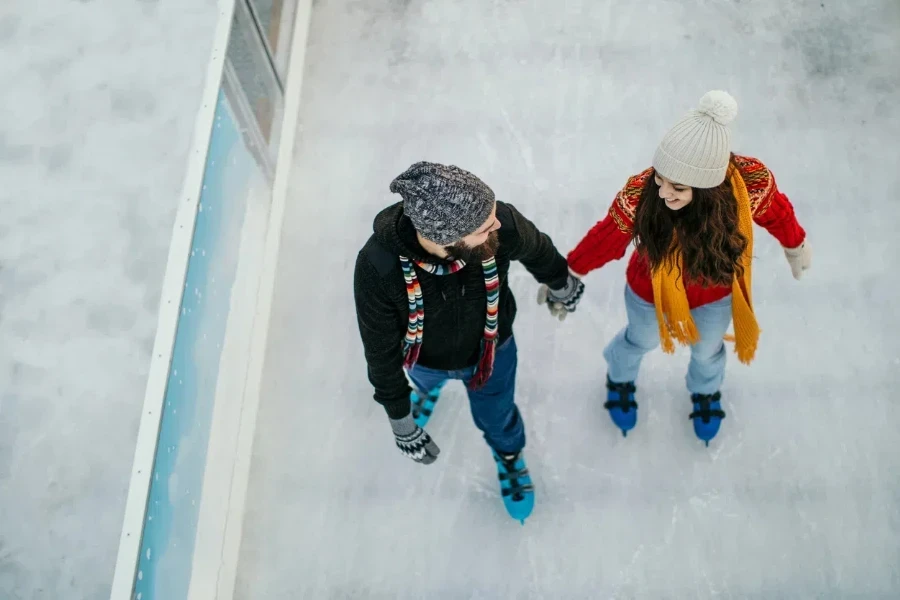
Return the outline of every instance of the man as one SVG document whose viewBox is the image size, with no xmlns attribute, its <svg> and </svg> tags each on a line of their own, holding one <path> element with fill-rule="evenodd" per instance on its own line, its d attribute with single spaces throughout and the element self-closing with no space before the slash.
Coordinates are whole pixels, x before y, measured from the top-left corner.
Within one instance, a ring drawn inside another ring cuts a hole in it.
<svg viewBox="0 0 900 600">
<path fill-rule="evenodd" d="M 389 188 L 403 200 L 381 211 L 374 220 L 374 232 L 357 256 L 354 279 L 357 317 L 375 400 L 384 406 L 399 450 L 415 461 L 428 465 L 436 460 L 440 449 L 424 429 L 443 384 L 452 378 L 466 382 L 472 417 L 494 455 L 504 504 L 512 517 L 523 522 L 534 506 L 533 486 L 521 454 L 526 442 L 523 421 L 514 400 L 517 354 L 512 328 L 517 308 L 507 280 L 511 260 L 519 260 L 541 285 L 538 297 L 561 320 L 577 307 L 584 285 L 569 273 L 567 263 L 550 240 L 512 206 L 495 200 L 493 191 L 476 176 L 457 167 L 419 161 L 394 180 Z M 416 389 L 411 390 L 403 369 Z"/>
</svg>

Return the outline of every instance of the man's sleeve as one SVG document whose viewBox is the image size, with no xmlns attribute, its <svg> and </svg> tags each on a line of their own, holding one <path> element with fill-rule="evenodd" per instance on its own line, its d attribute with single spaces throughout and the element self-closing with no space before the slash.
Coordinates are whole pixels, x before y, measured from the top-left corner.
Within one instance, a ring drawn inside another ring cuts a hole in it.
<svg viewBox="0 0 900 600">
<path fill-rule="evenodd" d="M 403 371 L 402 341 L 405 335 L 405 325 L 384 290 L 380 276 L 362 251 L 357 258 L 354 275 L 354 292 L 358 325 L 367 363 L 368 379 L 374 387 L 374 399 L 383 406 L 390 418 L 401 419 L 410 413 L 410 387 Z"/>
<path fill-rule="evenodd" d="M 501 220 L 501 233 L 503 241 L 510 245 L 510 260 L 518 260 L 537 281 L 555 290 L 563 289 L 566 285 L 569 276 L 567 261 L 557 249 L 548 235 L 542 232 L 513 206 L 505 203 L 502 208 L 497 210 Z"/>
</svg>

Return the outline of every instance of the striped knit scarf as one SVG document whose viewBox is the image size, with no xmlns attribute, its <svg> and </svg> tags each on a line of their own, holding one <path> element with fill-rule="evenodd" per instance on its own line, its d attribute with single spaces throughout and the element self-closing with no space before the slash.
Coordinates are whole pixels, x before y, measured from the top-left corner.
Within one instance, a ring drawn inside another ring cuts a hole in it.
<svg viewBox="0 0 900 600">
<path fill-rule="evenodd" d="M 482 262 L 486 289 L 487 303 L 484 336 L 481 344 L 480 357 L 474 374 L 469 384 L 469 388 L 474 390 L 482 388 L 492 375 L 498 326 L 499 282 L 495 259 L 492 257 Z M 409 316 L 408 327 L 404 342 L 404 366 L 408 369 L 412 367 L 418 359 L 422 343 L 424 323 L 423 297 L 420 285 L 411 261 L 407 257 L 399 256 L 406 284 L 409 307 Z M 466 263 L 460 259 L 447 266 L 430 264 L 415 259 L 415 264 L 425 271 L 437 276 L 455 273 L 464 268 Z"/>
<path fill-rule="evenodd" d="M 740 259 L 744 270 L 742 279 L 735 276 L 732 285 L 732 313 L 735 335 L 724 337 L 728 341 L 734 341 L 738 358 L 742 363 L 749 364 L 755 355 L 759 336 L 759 328 L 752 309 L 751 286 L 751 260 L 753 248 L 753 235 L 750 199 L 743 178 L 738 170 L 731 166 L 728 174 L 734 195 L 738 204 L 738 229 L 749 241 Z M 661 266 L 652 273 L 652 284 L 662 349 L 669 354 L 674 352 L 673 338 L 683 344 L 693 344 L 699 341 L 700 337 L 692 317 L 681 277 L 682 255 L 676 247 L 674 260 L 666 272 Z"/>
</svg>

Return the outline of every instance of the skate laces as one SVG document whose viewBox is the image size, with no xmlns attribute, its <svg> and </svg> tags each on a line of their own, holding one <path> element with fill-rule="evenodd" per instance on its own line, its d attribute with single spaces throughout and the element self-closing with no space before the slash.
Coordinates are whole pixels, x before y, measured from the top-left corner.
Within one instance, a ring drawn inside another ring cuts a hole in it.
<svg viewBox="0 0 900 600">
<path fill-rule="evenodd" d="M 617 394 L 618 398 L 614 400 L 607 400 L 603 405 L 607 409 L 617 408 L 626 414 L 632 408 L 637 408 L 637 404 L 633 397 L 636 388 L 633 382 L 615 383 L 608 379 L 606 385 L 608 390 Z"/>
<path fill-rule="evenodd" d="M 719 408 L 711 408 L 711 402 L 719 402 L 721 397 L 720 392 L 716 392 L 713 394 L 696 394 L 692 395 L 692 401 L 695 406 L 695 410 L 689 414 L 689 419 L 700 417 L 703 423 L 707 425 L 712 417 L 716 417 L 720 419 L 725 419 L 725 413 Z"/>
<path fill-rule="evenodd" d="M 518 470 L 515 465 L 519 458 L 520 454 L 506 455 L 496 453 L 497 459 L 502 465 L 505 472 L 498 472 L 500 482 L 509 481 L 509 487 L 505 487 L 501 485 L 502 495 L 504 497 L 512 495 L 512 500 L 518 502 L 523 500 L 526 492 L 533 491 L 534 487 L 531 483 L 523 483 L 519 480 L 526 477 L 529 473 L 527 467 Z"/>
<path fill-rule="evenodd" d="M 419 389 L 413 389 L 411 395 L 411 410 L 413 418 L 417 419 L 421 416 L 430 417 L 437 402 L 443 383 L 427 394 L 423 394 Z"/>
<path fill-rule="evenodd" d="M 423 397 L 415 391 L 412 395 L 411 410 L 413 418 L 417 419 L 422 416 L 430 417 L 435 403 L 432 401 L 428 407 L 425 402 L 431 398 L 427 397 Z"/>
</svg>

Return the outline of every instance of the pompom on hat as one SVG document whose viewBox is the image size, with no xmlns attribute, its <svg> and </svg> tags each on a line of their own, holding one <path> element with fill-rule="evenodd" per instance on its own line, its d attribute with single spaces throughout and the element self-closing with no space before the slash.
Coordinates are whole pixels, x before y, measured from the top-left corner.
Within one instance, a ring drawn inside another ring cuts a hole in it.
<svg viewBox="0 0 900 600">
<path fill-rule="evenodd" d="M 725 91 L 708 91 L 701 99 L 697 109 L 690 111 L 665 134 L 654 155 L 653 167 L 662 176 L 674 182 L 697 188 L 714 188 L 724 181 L 731 156 L 731 133 L 728 125 L 737 117 L 738 108 L 735 99 Z"/>
</svg>

